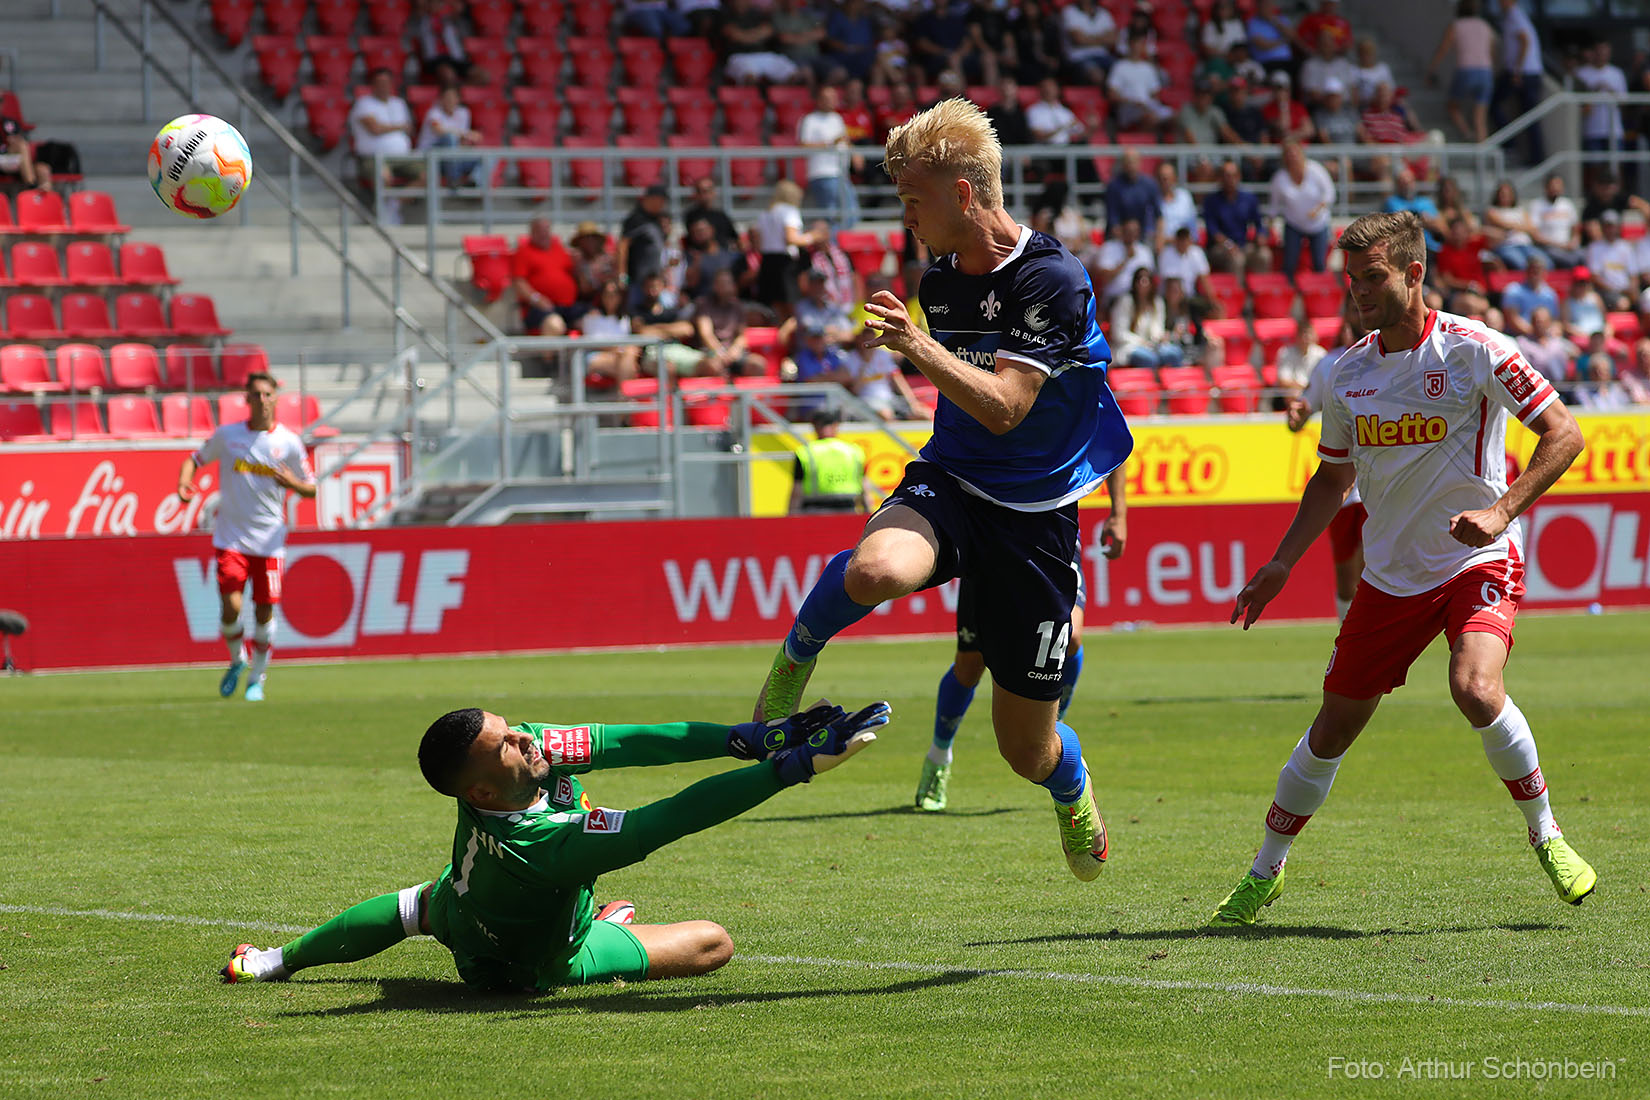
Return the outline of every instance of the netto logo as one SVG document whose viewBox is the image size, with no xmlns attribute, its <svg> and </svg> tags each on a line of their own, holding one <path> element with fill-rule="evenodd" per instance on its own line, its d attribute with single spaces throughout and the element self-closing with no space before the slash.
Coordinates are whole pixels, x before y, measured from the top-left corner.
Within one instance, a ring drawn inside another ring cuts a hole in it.
<svg viewBox="0 0 1650 1100">
<path fill-rule="evenodd" d="M 1446 418 L 1434 416 L 1430 417 L 1414 412 L 1409 412 L 1394 420 L 1387 420 L 1376 414 L 1360 415 L 1356 417 L 1356 437 L 1358 445 L 1368 447 L 1402 446 L 1435 443 L 1444 439 L 1449 428 Z"/>
</svg>

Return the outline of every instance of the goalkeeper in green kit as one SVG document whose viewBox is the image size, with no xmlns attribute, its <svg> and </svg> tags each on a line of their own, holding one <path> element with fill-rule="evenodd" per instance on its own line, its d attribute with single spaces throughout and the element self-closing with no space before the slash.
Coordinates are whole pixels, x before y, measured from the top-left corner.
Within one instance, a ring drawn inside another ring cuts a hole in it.
<svg viewBox="0 0 1650 1100">
<path fill-rule="evenodd" d="M 690 976 L 714 971 L 732 958 L 733 945 L 725 929 L 705 919 L 653 926 L 633 923 L 634 907 L 623 901 L 596 908 L 592 891 L 598 875 L 639 862 L 663 845 L 737 816 L 780 792 L 840 763 L 875 739 L 874 729 L 888 722 L 889 705 L 877 702 L 853 714 L 823 703 L 785 719 L 732 726 L 694 722 L 654 725 L 508 725 L 502 717 L 474 708 L 447 713 L 428 728 L 419 747 L 420 768 L 433 789 L 458 800 L 458 822 L 450 863 L 436 881 L 369 899 L 279 949 L 240 945 L 220 972 L 226 982 L 277 980 L 314 965 L 358 961 L 419 933 L 430 934 L 451 951 L 461 979 L 482 989 L 538 990 L 611 981 Z M 630 811 L 592 807 L 577 776 L 595 769 L 668 764 L 726 756 L 761 762 L 701 780 L 672 796 Z"/>
</svg>

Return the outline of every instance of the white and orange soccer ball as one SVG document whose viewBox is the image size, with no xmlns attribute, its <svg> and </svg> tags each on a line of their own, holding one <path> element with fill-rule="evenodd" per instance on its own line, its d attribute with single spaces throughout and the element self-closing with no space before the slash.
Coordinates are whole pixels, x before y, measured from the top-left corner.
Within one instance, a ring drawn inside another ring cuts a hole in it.
<svg viewBox="0 0 1650 1100">
<path fill-rule="evenodd" d="M 194 114 L 177 117 L 160 129 L 150 147 L 147 160 L 148 176 L 155 193 L 168 208 L 185 217 L 208 219 L 226 213 L 236 205 L 252 179 L 252 157 L 244 138 L 231 124 L 213 115 Z"/>
</svg>

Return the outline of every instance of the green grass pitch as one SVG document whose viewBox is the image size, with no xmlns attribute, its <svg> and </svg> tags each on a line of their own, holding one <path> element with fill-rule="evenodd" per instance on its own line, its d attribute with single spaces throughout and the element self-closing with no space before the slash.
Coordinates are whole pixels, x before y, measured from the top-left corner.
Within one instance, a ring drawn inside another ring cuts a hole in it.
<svg viewBox="0 0 1650 1100">
<path fill-rule="evenodd" d="M 897 721 L 851 765 L 604 880 L 601 896 L 633 898 L 644 922 L 709 917 L 729 927 L 739 955 L 706 979 L 563 991 L 536 998 L 474 995 L 459 984 L 440 945 L 417 939 L 361 964 L 306 972 L 290 983 L 226 988 L 214 974 L 235 942 L 278 943 L 358 900 L 433 877 L 451 841 L 453 809 L 424 786 L 414 760 L 418 735 L 436 713 L 477 702 L 514 720 L 738 720 L 768 664 L 767 647 L 521 658 L 273 666 L 266 705 L 217 699 L 213 670 L 0 679 L 0 1097 L 361 1097 L 537 1095 L 704 1097 L 1650 1096 L 1650 614 L 1525 618 L 1508 681 L 1536 732 L 1560 824 L 1601 875 L 1597 893 L 1578 909 L 1560 904 L 1525 843 L 1523 822 L 1447 695 L 1442 647 L 1429 651 L 1348 757 L 1329 801 L 1295 846 L 1289 890 L 1251 935 L 1205 935 L 1197 929 L 1251 859 L 1278 768 L 1311 717 L 1332 631 L 1326 625 L 1091 635 L 1074 712 L 1111 832 L 1111 863 L 1095 884 L 1076 883 L 1060 858 L 1046 794 L 1013 777 L 995 752 L 983 693 L 958 738 L 951 813 L 920 818 L 908 808 L 931 727 L 933 689 L 950 656 L 944 642 L 833 645 L 813 686 L 844 704 L 891 698 Z M 639 805 L 726 764 L 595 774 L 592 795 L 605 805 Z"/>
</svg>

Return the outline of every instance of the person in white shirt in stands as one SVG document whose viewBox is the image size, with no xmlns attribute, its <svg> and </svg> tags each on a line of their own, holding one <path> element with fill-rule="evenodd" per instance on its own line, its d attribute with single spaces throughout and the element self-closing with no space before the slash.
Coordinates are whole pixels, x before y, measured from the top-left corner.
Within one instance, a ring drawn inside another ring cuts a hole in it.
<svg viewBox="0 0 1650 1100">
<path fill-rule="evenodd" d="M 417 144 L 419 150 L 480 145 L 483 136 L 472 127 L 469 108 L 462 103 L 458 87 L 450 85 L 444 87 L 425 115 L 420 128 Z M 441 162 L 442 181 L 449 187 L 457 187 L 466 182 L 480 163 L 475 160 Z"/>
<path fill-rule="evenodd" d="M 1107 79 L 1107 87 L 1114 103 L 1114 117 L 1118 128 L 1128 130 L 1150 130 L 1158 128 L 1174 117 L 1174 112 L 1159 100 L 1163 85 L 1162 77 L 1155 63 L 1147 57 L 1148 41 L 1138 37 L 1130 41 L 1128 56 L 1113 65 Z"/>
<path fill-rule="evenodd" d="M 1208 297 L 1206 279 L 1211 270 L 1205 251 L 1195 243 L 1190 226 L 1182 224 L 1176 230 L 1169 244 L 1160 251 L 1157 260 L 1157 272 L 1165 285 L 1172 281 L 1178 281 L 1188 297 Z"/>
<path fill-rule="evenodd" d="M 1551 258 L 1555 268 L 1573 267 L 1583 262 L 1580 232 L 1580 215 L 1573 201 L 1565 195 L 1565 181 L 1561 174 L 1554 172 L 1546 178 L 1544 195 L 1527 203 L 1529 221 L 1532 225 L 1531 235 L 1535 244 Z"/>
<path fill-rule="evenodd" d="M 1142 268 L 1154 271 L 1155 259 L 1150 248 L 1141 239 L 1141 226 L 1138 220 L 1131 218 L 1124 221 L 1117 231 L 1117 235 L 1105 241 L 1094 261 L 1095 266 L 1091 271 L 1091 279 L 1095 287 L 1100 290 L 1100 310 L 1109 310 L 1116 299 L 1128 292 L 1135 270 Z"/>
<path fill-rule="evenodd" d="M 796 289 L 795 278 L 800 265 L 801 248 L 812 248 L 818 241 L 803 229 L 803 223 L 798 205 L 803 199 L 802 189 L 791 180 L 781 180 L 776 183 L 770 205 L 757 219 L 751 230 L 752 241 L 760 257 L 754 290 L 755 300 L 775 310 L 782 321 L 791 315 Z"/>
<path fill-rule="evenodd" d="M 1302 99 L 1309 108 L 1314 109 L 1322 105 L 1331 82 L 1339 83 L 1343 92 L 1356 81 L 1356 68 L 1341 52 L 1334 31 L 1326 29 L 1320 33 L 1318 42 L 1314 44 L 1317 52 L 1304 62 L 1300 71 L 1300 87 Z"/>
<path fill-rule="evenodd" d="M 1583 51 L 1586 64 L 1576 70 L 1575 76 L 1581 90 L 1598 94 L 1626 95 L 1628 90 L 1625 75 L 1620 68 L 1611 63 L 1611 47 L 1609 41 L 1599 41 Z M 1582 125 L 1582 151 L 1607 151 L 1613 148 L 1620 148 L 1623 136 L 1623 125 L 1620 107 L 1611 102 L 1588 104 L 1583 108 Z"/>
<path fill-rule="evenodd" d="M 1098 85 L 1115 60 L 1117 27 L 1113 16 L 1095 0 L 1076 0 L 1066 6 L 1061 13 L 1064 51 L 1071 78 Z"/>
<path fill-rule="evenodd" d="M 1614 210 L 1605 210 L 1599 219 L 1602 237 L 1589 245 L 1586 254 L 1586 266 L 1591 273 L 1593 283 L 1603 298 L 1607 312 L 1631 310 L 1638 290 L 1639 271 L 1634 246 L 1621 237 L 1621 215 Z"/>
<path fill-rule="evenodd" d="M 348 117 L 353 149 L 359 160 L 363 186 L 374 189 L 378 186 L 392 184 L 399 178 L 416 175 L 416 165 L 386 161 L 381 178 L 373 177 L 374 157 L 381 154 L 387 157 L 407 157 L 412 153 L 413 119 L 406 101 L 396 94 L 395 78 L 389 69 L 381 68 L 371 74 L 368 93 L 354 102 Z M 400 199 L 389 199 L 384 202 L 385 220 L 398 225 L 400 218 Z"/>
<path fill-rule="evenodd" d="M 1039 98 L 1026 109 L 1026 121 L 1034 142 L 1041 144 L 1062 145 L 1069 144 L 1085 135 L 1085 130 L 1075 114 L 1060 99 L 1060 86 L 1058 80 L 1048 76 L 1039 82 Z"/>
<path fill-rule="evenodd" d="M 847 366 L 853 377 L 848 387 L 884 420 L 889 421 L 905 416 L 921 419 L 933 419 L 933 412 L 920 401 L 899 367 L 895 357 L 885 348 L 871 345 L 877 334 L 866 326 L 847 348 Z"/>
<path fill-rule="evenodd" d="M 1297 319 L 1295 338 L 1291 344 L 1279 349 L 1276 365 L 1278 387 L 1284 391 L 1285 400 L 1299 396 L 1304 392 L 1318 363 L 1327 352 L 1318 342 L 1315 327 L 1308 319 Z"/>
<path fill-rule="evenodd" d="M 1159 206 L 1156 227 L 1156 243 L 1160 249 L 1173 239 L 1175 232 L 1182 227 L 1189 228 L 1195 232 L 1199 224 L 1199 213 L 1197 205 L 1189 190 L 1180 184 L 1175 166 L 1172 162 L 1164 161 L 1158 165 L 1155 175 L 1159 190 Z"/>
<path fill-rule="evenodd" d="M 298 435 L 276 421 L 276 382 L 267 372 L 253 372 L 246 380 L 248 420 L 220 425 L 200 448 L 181 463 L 176 494 L 186 502 L 196 495 L 195 475 L 200 468 L 218 462 L 218 502 L 212 537 L 216 555 L 222 634 L 230 652 L 230 664 L 219 683 L 220 696 L 231 697 L 246 666 L 242 623 L 243 590 L 250 579 L 255 609 L 251 667 L 244 696 L 250 701 L 264 700 L 264 680 L 276 628 L 275 609 L 282 596 L 282 570 L 287 532 L 286 495 L 289 491 L 312 500 L 318 491 L 304 444 Z"/>
<path fill-rule="evenodd" d="M 839 151 L 849 147 L 845 121 L 839 112 L 840 94 L 836 87 L 828 85 L 819 88 L 814 109 L 798 121 L 797 144 L 818 151 L 806 158 L 806 201 L 809 206 L 823 209 L 833 225 L 850 229 L 857 221 L 857 206 L 854 190 L 845 174 L 845 159 Z"/>
<path fill-rule="evenodd" d="M 1365 36 L 1357 40 L 1356 51 L 1357 60 L 1350 83 L 1357 105 L 1361 108 L 1366 107 L 1375 97 L 1376 90 L 1380 85 L 1397 86 L 1390 66 L 1385 61 L 1380 59 L 1375 41 L 1371 37 Z"/>
<path fill-rule="evenodd" d="M 1315 273 L 1326 270 L 1330 223 L 1330 209 L 1336 197 L 1335 184 L 1322 164 L 1307 159 L 1302 144 L 1290 140 L 1282 148 L 1282 165 L 1271 181 L 1271 213 L 1283 220 L 1283 271 L 1292 282 L 1295 278 L 1303 245 L 1310 247 L 1310 262 Z"/>
</svg>

